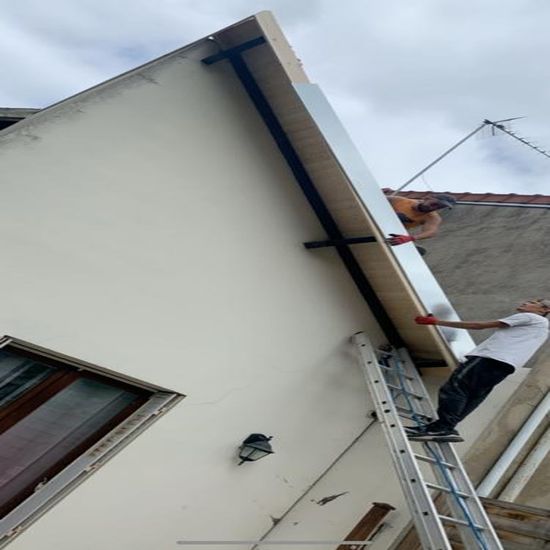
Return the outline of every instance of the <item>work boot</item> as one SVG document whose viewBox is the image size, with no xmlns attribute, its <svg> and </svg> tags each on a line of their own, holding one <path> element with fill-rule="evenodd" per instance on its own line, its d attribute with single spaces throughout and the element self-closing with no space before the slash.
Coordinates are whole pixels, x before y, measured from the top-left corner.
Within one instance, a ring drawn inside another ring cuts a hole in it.
<svg viewBox="0 0 550 550">
<path fill-rule="evenodd" d="M 460 442 L 465 440 L 460 435 L 457 430 L 450 428 L 433 427 L 429 425 L 422 427 L 425 429 L 419 430 L 415 433 L 407 432 L 408 439 L 415 441 L 428 441 L 451 442 Z"/>
</svg>

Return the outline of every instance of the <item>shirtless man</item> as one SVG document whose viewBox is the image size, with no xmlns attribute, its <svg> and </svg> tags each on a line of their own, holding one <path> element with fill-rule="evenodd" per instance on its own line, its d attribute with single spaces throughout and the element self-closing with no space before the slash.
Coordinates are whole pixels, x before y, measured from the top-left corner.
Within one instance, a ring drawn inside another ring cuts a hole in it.
<svg viewBox="0 0 550 550">
<path fill-rule="evenodd" d="M 455 205 L 456 201 L 452 196 L 443 194 L 437 194 L 428 196 L 420 200 L 415 200 L 397 196 L 389 196 L 387 197 L 396 213 L 403 224 L 407 229 L 420 228 L 420 230 L 413 235 L 407 235 L 391 234 L 387 241 L 390 245 L 395 246 L 409 242 L 431 238 L 437 233 L 442 220 L 436 210 L 451 208 Z"/>
</svg>

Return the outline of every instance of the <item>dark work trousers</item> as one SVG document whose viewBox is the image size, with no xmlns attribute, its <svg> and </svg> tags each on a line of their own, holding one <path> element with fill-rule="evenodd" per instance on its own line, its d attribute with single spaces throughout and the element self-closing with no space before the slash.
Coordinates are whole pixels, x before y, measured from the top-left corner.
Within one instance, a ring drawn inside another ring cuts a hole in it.
<svg viewBox="0 0 550 550">
<path fill-rule="evenodd" d="M 512 365 L 485 357 L 470 356 L 465 363 L 461 364 L 439 390 L 438 419 L 434 424 L 443 429 L 454 429 L 456 425 L 481 404 L 495 386 L 516 370 Z"/>
</svg>

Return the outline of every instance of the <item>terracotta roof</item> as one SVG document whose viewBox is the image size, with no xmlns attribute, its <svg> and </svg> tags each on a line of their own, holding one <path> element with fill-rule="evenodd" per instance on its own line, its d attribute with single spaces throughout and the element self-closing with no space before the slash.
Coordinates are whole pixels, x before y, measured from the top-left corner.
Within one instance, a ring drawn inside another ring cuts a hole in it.
<svg viewBox="0 0 550 550">
<path fill-rule="evenodd" d="M 422 198 L 429 194 L 447 194 L 453 196 L 457 201 L 503 203 L 526 204 L 533 204 L 550 205 L 550 195 L 532 194 L 533 195 L 511 193 L 507 194 L 483 193 L 458 192 L 438 191 L 434 192 L 424 191 L 402 191 L 398 195 L 414 199 Z M 392 192 L 392 189 L 384 189 L 385 192 Z"/>
</svg>

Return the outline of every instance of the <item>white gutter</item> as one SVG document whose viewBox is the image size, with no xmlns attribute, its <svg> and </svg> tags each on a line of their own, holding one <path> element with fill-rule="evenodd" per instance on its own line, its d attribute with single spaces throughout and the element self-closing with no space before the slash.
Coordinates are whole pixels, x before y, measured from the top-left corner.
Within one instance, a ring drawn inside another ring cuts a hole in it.
<svg viewBox="0 0 550 550">
<path fill-rule="evenodd" d="M 547 393 L 543 399 L 535 409 L 528 419 L 521 428 L 504 452 L 491 469 L 477 488 L 477 495 L 484 497 L 489 497 L 527 443 L 545 419 L 550 410 L 550 393 Z"/>
</svg>

